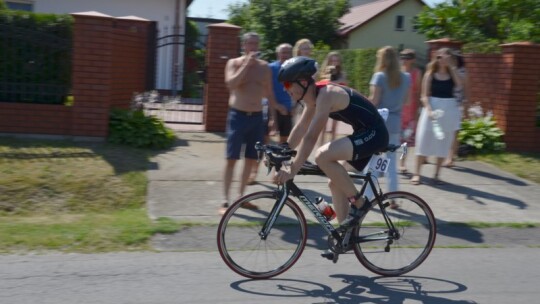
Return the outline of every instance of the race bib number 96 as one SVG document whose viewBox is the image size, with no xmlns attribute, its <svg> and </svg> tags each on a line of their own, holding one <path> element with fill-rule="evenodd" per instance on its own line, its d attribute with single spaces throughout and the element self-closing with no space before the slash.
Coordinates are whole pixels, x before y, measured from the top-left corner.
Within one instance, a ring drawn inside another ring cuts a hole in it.
<svg viewBox="0 0 540 304">
<path fill-rule="evenodd" d="M 374 155 L 371 160 L 370 163 L 370 168 L 372 172 L 376 172 L 385 173 L 387 172 L 390 159 L 387 158 L 385 154 L 381 154 L 383 155 Z"/>
</svg>

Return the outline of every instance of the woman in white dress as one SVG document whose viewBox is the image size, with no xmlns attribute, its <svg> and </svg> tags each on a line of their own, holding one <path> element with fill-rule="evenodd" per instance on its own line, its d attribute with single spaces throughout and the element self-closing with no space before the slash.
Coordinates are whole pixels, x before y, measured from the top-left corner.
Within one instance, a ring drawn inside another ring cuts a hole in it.
<svg viewBox="0 0 540 304">
<path fill-rule="evenodd" d="M 436 52 L 436 56 L 429 64 L 426 72 L 423 78 L 421 100 L 423 107 L 417 127 L 415 143 L 416 164 L 414 174 L 411 183 L 417 185 L 421 183 L 420 176 L 421 167 L 424 163 L 427 156 L 436 156 L 436 167 L 433 182 L 438 185 L 443 184 L 439 177 L 441 165 L 448 155 L 457 130 L 459 130 L 461 117 L 459 110 L 459 105 L 454 96 L 454 90 L 462 87 L 461 81 L 458 75 L 452 55 L 451 50 L 447 48 L 442 48 Z"/>
</svg>

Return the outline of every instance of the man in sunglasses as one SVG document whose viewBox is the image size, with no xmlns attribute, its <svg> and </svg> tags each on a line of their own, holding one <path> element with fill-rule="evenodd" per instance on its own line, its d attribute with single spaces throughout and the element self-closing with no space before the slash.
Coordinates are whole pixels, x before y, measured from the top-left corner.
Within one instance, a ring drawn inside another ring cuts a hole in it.
<svg viewBox="0 0 540 304">
<path fill-rule="evenodd" d="M 256 142 L 262 142 L 264 137 L 263 112 L 262 98 L 267 97 L 270 107 L 285 115 L 287 111 L 283 105 L 277 104 L 272 89 L 272 75 L 267 62 L 258 58 L 259 54 L 259 34 L 252 32 L 242 35 L 242 45 L 244 53 L 242 56 L 228 60 L 225 69 L 225 82 L 230 92 L 226 131 L 227 135 L 226 162 L 224 177 L 224 202 L 219 210 L 219 214 L 224 214 L 229 204 L 230 192 L 236 161 L 240 159 L 240 153 L 244 150 L 244 166 L 240 180 L 239 195 L 242 196 L 253 168 L 256 164 L 257 154 L 255 147 Z M 244 204 L 244 208 L 256 209 L 256 205 Z"/>
<path fill-rule="evenodd" d="M 291 148 L 298 151 L 296 156 L 290 167 L 284 168 L 275 174 L 275 180 L 278 184 L 282 184 L 296 175 L 311 153 L 329 117 L 350 125 L 354 131 L 351 135 L 330 142 L 318 148 L 315 154 L 315 162 L 330 179 L 329 185 L 332 195 L 332 200 L 341 229 L 346 230 L 358 224 L 359 218 L 365 213 L 364 204 L 366 198 L 361 197 L 353 182 L 340 161 L 346 161 L 356 169 L 362 171 L 369 161 L 373 154 L 387 147 L 389 140 L 389 135 L 383 119 L 373 104 L 365 97 L 356 91 L 348 87 L 330 82 L 315 82 L 312 76 L 316 71 L 315 61 L 307 57 L 298 56 L 284 62 L 280 70 L 278 77 L 293 100 L 304 102 L 304 109 L 300 118 L 292 130 L 287 143 Z"/>
</svg>

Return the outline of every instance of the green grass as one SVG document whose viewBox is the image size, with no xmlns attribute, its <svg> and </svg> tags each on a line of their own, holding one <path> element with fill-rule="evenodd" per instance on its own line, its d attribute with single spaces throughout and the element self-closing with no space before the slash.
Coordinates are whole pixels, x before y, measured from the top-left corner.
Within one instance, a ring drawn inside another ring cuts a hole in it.
<svg viewBox="0 0 540 304">
<path fill-rule="evenodd" d="M 531 181 L 540 184 L 540 153 L 512 153 L 506 152 L 504 153 L 500 153 L 469 156 L 467 159 L 483 161 L 493 165 L 505 171 L 510 172 L 520 177 Z"/>
<path fill-rule="evenodd" d="M 490 228 L 511 228 L 518 229 L 533 228 L 540 227 L 540 223 L 523 223 L 501 222 L 497 222 L 493 223 L 485 222 L 450 222 L 445 224 L 447 225 L 467 227 L 475 229 Z"/>
<path fill-rule="evenodd" d="M 180 224 L 169 219 L 163 218 L 153 222 L 147 216 L 146 209 L 128 209 L 121 211 L 117 211 L 106 214 L 101 213 L 75 214 L 67 214 L 44 216 L 21 216 L 3 217 L 0 222 L 0 252 L 41 251 L 81 252 L 85 253 L 93 252 L 149 250 L 148 241 L 151 236 L 157 233 L 174 233 L 179 229 Z"/>
<path fill-rule="evenodd" d="M 76 252 L 96 252 L 122 250 L 138 250 L 149 249 L 148 242 L 149 238 L 156 233 L 171 233 L 178 230 L 181 224 L 164 219 L 153 222 L 148 217 L 145 208 L 147 180 L 146 173 L 152 153 L 151 151 L 104 143 L 84 143 L 68 141 L 47 141 L 0 138 L 0 252 L 8 252 L 32 250 L 52 250 Z"/>
</svg>

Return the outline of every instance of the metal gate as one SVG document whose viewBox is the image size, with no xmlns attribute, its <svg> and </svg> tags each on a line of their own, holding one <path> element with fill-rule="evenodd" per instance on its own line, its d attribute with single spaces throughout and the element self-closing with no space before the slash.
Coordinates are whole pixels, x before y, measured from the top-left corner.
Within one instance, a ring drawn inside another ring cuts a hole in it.
<svg viewBox="0 0 540 304">
<path fill-rule="evenodd" d="M 165 26 L 162 30 L 163 36 L 154 38 L 155 44 L 153 48 L 155 61 L 156 75 L 156 87 L 159 83 L 166 84 L 166 88 L 145 93 L 138 97 L 143 103 L 145 113 L 160 118 L 168 124 L 202 125 L 203 121 L 203 103 L 202 98 L 197 99 L 193 98 L 183 98 L 178 95 L 181 79 L 180 72 L 183 67 L 184 58 L 179 58 L 178 46 L 184 44 L 184 35 L 176 34 L 172 34 L 175 31 Z"/>
</svg>

